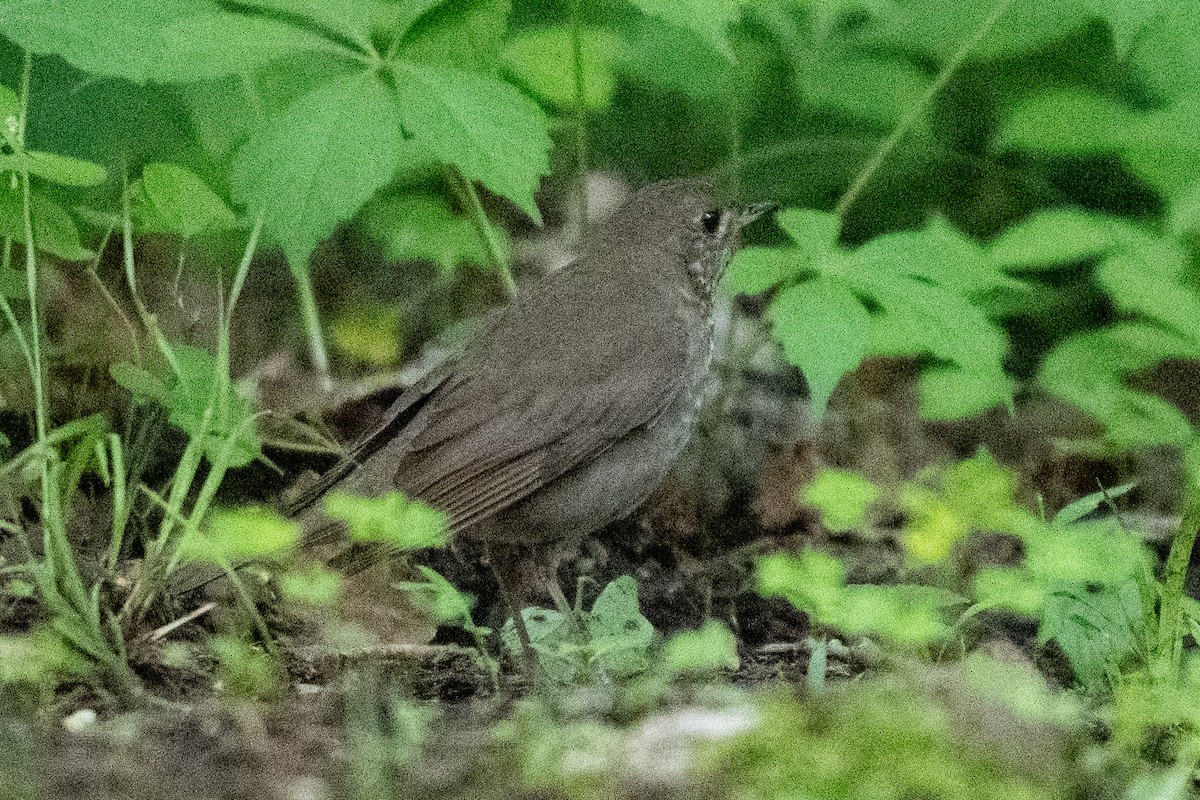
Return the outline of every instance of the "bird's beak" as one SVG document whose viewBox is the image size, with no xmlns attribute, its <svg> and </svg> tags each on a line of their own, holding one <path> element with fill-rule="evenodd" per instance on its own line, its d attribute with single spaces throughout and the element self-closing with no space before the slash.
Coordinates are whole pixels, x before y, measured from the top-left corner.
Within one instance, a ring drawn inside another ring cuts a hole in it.
<svg viewBox="0 0 1200 800">
<path fill-rule="evenodd" d="M 739 219 L 739 227 L 743 227 L 751 223 L 760 217 L 773 212 L 779 208 L 778 204 L 773 202 L 755 203 L 742 209 Z"/>
</svg>

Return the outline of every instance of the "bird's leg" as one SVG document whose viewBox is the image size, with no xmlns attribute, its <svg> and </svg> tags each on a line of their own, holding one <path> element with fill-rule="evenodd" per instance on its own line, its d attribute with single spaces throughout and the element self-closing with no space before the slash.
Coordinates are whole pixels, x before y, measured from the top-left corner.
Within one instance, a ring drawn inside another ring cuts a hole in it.
<svg viewBox="0 0 1200 800">
<path fill-rule="evenodd" d="M 522 613 L 522 605 L 519 598 L 515 594 L 508 578 L 511 573 L 511 553 L 501 554 L 499 548 L 487 543 L 485 546 L 489 562 L 496 577 L 499 588 L 511 613 L 521 646 L 525 671 L 531 680 L 536 678 L 536 658 Z"/>
</svg>

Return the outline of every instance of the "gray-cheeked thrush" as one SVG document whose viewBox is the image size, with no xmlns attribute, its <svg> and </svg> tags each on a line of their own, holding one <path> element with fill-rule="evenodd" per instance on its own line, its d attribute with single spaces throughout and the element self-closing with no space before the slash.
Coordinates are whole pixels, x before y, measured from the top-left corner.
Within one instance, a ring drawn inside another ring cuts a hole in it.
<svg viewBox="0 0 1200 800">
<path fill-rule="evenodd" d="M 675 179 L 646 186 L 609 219 L 590 232 L 584 253 L 570 264 L 525 287 L 509 306 L 493 315 L 460 356 L 402 394 L 376 428 L 290 510 L 304 524 L 306 544 L 322 543 L 341 535 L 315 502 L 331 488 L 369 496 L 399 490 L 445 512 L 452 536 L 483 540 L 529 657 L 528 642 L 509 572 L 525 552 L 547 552 L 560 542 L 576 540 L 633 511 L 659 483 L 691 435 L 703 395 L 713 347 L 712 295 L 741 227 L 771 208 L 765 205 L 735 211 L 720 204 L 706 183 Z M 384 554 L 358 544 L 333 561 L 343 567 L 362 566 Z M 556 576 L 550 574 L 549 588 L 561 602 Z"/>
</svg>

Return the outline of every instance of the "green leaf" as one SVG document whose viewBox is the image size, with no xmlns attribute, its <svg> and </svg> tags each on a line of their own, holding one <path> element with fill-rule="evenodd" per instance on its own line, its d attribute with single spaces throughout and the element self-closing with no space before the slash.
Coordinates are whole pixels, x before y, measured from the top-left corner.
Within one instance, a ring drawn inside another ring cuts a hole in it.
<svg viewBox="0 0 1200 800">
<path fill-rule="evenodd" d="M 1164 400 L 1126 387 L 1122 379 L 1123 374 L 1145 368 L 1165 358 L 1200 358 L 1198 345 L 1160 327 L 1133 323 L 1122 323 L 1108 329 L 1073 336 L 1059 343 L 1043 360 L 1038 380 L 1046 389 L 1100 420 L 1105 426 L 1105 437 L 1114 445 L 1124 448 L 1164 444 L 1181 444 L 1192 439 L 1191 425 L 1178 408 Z"/>
<path fill-rule="evenodd" d="M 82 245 L 78 228 L 68 212 L 47 195 L 33 190 L 30 199 L 30 210 L 35 248 L 66 261 L 85 261 L 96 255 Z M 14 241 L 24 243 L 26 239 L 21 194 L 9 185 L 0 186 L 0 236 L 10 236 Z"/>
<path fill-rule="evenodd" d="M 250 8 L 281 12 L 287 16 L 299 16 L 305 18 L 325 30 L 363 47 L 369 46 L 370 19 L 374 6 L 378 5 L 377 0 L 241 0 L 240 5 Z"/>
<path fill-rule="evenodd" d="M 206 231 L 228 230 L 238 228 L 236 217 L 222 199 L 215 194 L 201 178 L 186 168 L 171 163 L 155 162 L 144 166 L 142 178 L 131 187 L 135 216 L 142 231 L 179 234 L 187 238 Z"/>
<path fill-rule="evenodd" d="M 294 547 L 301 537 L 300 523 L 285 518 L 272 509 L 256 506 L 230 510 L 217 510 L 209 516 L 206 533 L 188 536 L 180 548 L 187 559 L 223 563 L 281 555 Z"/>
<path fill-rule="evenodd" d="M 822 469 L 803 492 L 802 499 L 804 503 L 817 509 L 821 515 L 823 526 L 834 532 L 850 531 L 864 527 L 867 509 L 879 496 L 878 488 L 856 472 L 830 469 Z"/>
<path fill-rule="evenodd" d="M 1085 689 L 1095 690 L 1119 679 L 1119 671 L 1124 662 L 1133 656 L 1144 639 L 1147 611 L 1142 606 L 1142 592 L 1136 580 L 1131 577 L 1119 583 L 1100 586 L 1084 584 L 1059 584 L 1048 593 L 1038 634 L 1038 645 L 1043 648 L 1050 640 L 1055 640 L 1069 661 L 1077 681 Z"/>
<path fill-rule="evenodd" d="M 775 218 L 777 223 L 792 239 L 801 250 L 813 255 L 826 254 L 837 249 L 837 244 L 840 233 L 841 221 L 837 214 L 806 209 L 797 209 L 787 208 L 777 212 Z"/>
<path fill-rule="evenodd" d="M 1039 615 L 1045 604 L 1047 593 L 1045 584 L 1023 568 L 1009 568 L 985 567 L 974 577 L 973 592 L 978 605 L 985 608 L 1000 608 L 1030 616 Z"/>
<path fill-rule="evenodd" d="M 325 52 L 344 55 L 352 52 L 316 31 L 264 16 L 241 14 L 215 8 L 187 15 L 163 26 L 160 32 L 164 47 L 162 56 L 154 65 L 152 75 L 156 80 L 181 82 L 211 79 L 229 75 L 249 75 L 259 66 L 282 57 L 302 53 Z"/>
<path fill-rule="evenodd" d="M 107 172 L 103 166 L 87 161 L 57 154 L 37 151 L 27 151 L 25 155 L 30 174 L 61 185 L 78 187 L 93 186 L 101 183 L 107 178 Z"/>
<path fill-rule="evenodd" d="M 334 317 L 330 324 L 331 341 L 341 350 L 357 360 L 376 367 L 394 366 L 400 356 L 401 333 L 399 329 L 399 309 L 392 307 L 367 303 L 354 306 Z"/>
<path fill-rule="evenodd" d="M 1113 40 L 1114 50 L 1118 58 L 1123 61 L 1129 57 L 1134 43 L 1155 35 L 1145 30 L 1150 23 L 1161 16 L 1161 0 L 1105 0 L 1103 17 L 1109 25 Z"/>
<path fill-rule="evenodd" d="M 174 363 L 180 371 L 172 376 L 167 403 L 170 422 L 192 436 L 202 438 L 205 455 L 212 464 L 223 464 L 235 468 L 247 465 L 258 456 L 260 447 L 252 402 L 238 392 L 226 373 L 219 369 L 216 359 L 205 350 L 190 346 L 178 346 L 173 350 Z"/>
<path fill-rule="evenodd" d="M 951 630 L 944 620 L 944 609 L 965 604 L 965 599 L 950 592 L 929 587 L 913 585 L 884 586 L 868 585 L 845 585 L 845 566 L 830 554 L 809 550 L 795 557 L 779 554 L 759 558 L 757 573 L 759 593 L 765 596 L 781 596 L 822 624 L 826 624 L 852 634 L 877 634 L 902 645 L 919 645 L 946 639 Z"/>
<path fill-rule="evenodd" d="M 542 100 L 561 107 L 573 108 L 576 103 L 572 30 L 569 26 L 562 25 L 520 32 L 509 39 L 503 54 L 503 60 L 509 73 L 521 84 Z M 605 28 L 586 27 L 581 31 L 581 60 L 583 65 L 584 107 L 593 110 L 603 110 L 611 104 L 615 84 L 614 55 L 621 42 Z"/>
<path fill-rule="evenodd" d="M 733 294 L 757 295 L 767 291 L 798 275 L 797 260 L 803 266 L 799 251 L 791 248 L 761 247 L 750 247 L 741 249 L 735 254 L 724 275 L 724 281 Z"/>
<path fill-rule="evenodd" d="M 0 131 L 6 131 L 9 127 L 9 121 L 12 120 L 12 127 L 15 128 L 15 122 L 20 115 L 22 105 L 18 96 L 13 90 L 6 86 L 0 84 Z M 4 134 L 0 138 L 8 138 Z"/>
<path fill-rule="evenodd" d="M 1122 485 L 1091 493 L 1068 504 L 1058 511 L 1052 519 L 1052 523 L 1057 526 L 1064 526 L 1078 521 L 1090 514 L 1111 499 L 1122 496 L 1135 487 L 1136 483 L 1131 482 Z"/>
<path fill-rule="evenodd" d="M 80 69 L 99 75 L 119 77 L 140 83 L 152 77 L 166 52 L 158 31 L 168 23 L 211 8 L 209 0 L 110 0 L 101 4 L 90 0 L 0 0 L 0 32 L 22 47 L 35 53 L 54 53 Z"/>
<path fill-rule="evenodd" d="M 344 577 L 338 572 L 320 565 L 312 564 L 302 571 L 290 570 L 279 576 L 277 580 L 282 596 L 290 602 L 329 607 L 336 603 L 340 595 Z"/>
<path fill-rule="evenodd" d="M 964 368 L 960 366 L 952 365 L 924 369 L 920 377 L 919 389 L 923 418 L 937 420 L 952 420 L 966 418 L 982 412 L 997 405 L 1012 407 L 1015 382 L 1002 371 Z"/>
<path fill-rule="evenodd" d="M 267 229 L 281 240 L 292 270 L 300 273 L 307 271 L 310 253 L 339 221 L 349 218 L 395 171 L 402 154 L 402 139 L 394 101 L 386 87 L 372 75 L 353 75 L 321 84 L 292 103 L 286 110 L 257 132 L 235 157 L 232 176 L 235 198 L 246 203 L 254 214 L 263 213 Z"/>
<path fill-rule="evenodd" d="M 822 417 L 830 395 L 842 376 L 856 368 L 866 354 L 866 335 L 870 319 L 866 309 L 852 291 L 836 281 L 823 277 L 785 288 L 773 300 L 767 311 L 774 335 L 782 344 L 786 358 L 802 370 L 810 386 L 812 407 L 817 418 Z"/>
<path fill-rule="evenodd" d="M 1200 6 L 1188 0 L 1162 0 L 1153 4 L 1155 14 L 1136 39 L 1129 60 L 1136 74 L 1163 97 L 1169 99 L 1200 91 Z"/>
<path fill-rule="evenodd" d="M 679 632 L 666 643 L 663 653 L 663 661 L 666 668 L 671 674 L 703 672 L 718 670 L 736 670 L 740 665 L 735 637 L 724 624 L 716 620 L 708 620 L 700 630 Z"/>
<path fill-rule="evenodd" d="M 439 623 L 450 623 L 486 634 L 488 629 L 477 628 L 473 623 L 470 612 L 474 604 L 473 598 L 457 589 L 439 573 L 431 568 L 421 565 L 415 566 L 425 579 L 425 583 L 411 583 L 401 584 L 402 588 L 423 593 L 428 598 L 430 610 L 435 621 Z"/>
<path fill-rule="evenodd" d="M 918 278 L 966 297 L 985 294 L 999 288 L 1021 289 L 1024 285 L 1005 274 L 999 265 L 979 243 L 963 234 L 942 217 L 933 217 L 923 230 L 894 232 L 875 237 L 854 251 L 855 275 L 873 275 L 877 273 Z M 860 281 L 863 286 L 871 286 L 873 281 Z"/>
<path fill-rule="evenodd" d="M 1114 254 L 1103 260 L 1096 270 L 1096 277 L 1118 309 L 1130 314 L 1139 314 L 1157 321 L 1181 334 L 1191 341 L 1200 344 L 1200 300 L 1195 287 L 1183 283 L 1170 274 L 1164 274 L 1164 269 L 1171 271 L 1169 264 L 1178 256 L 1182 266 L 1181 254 L 1158 248 L 1148 250 L 1128 249 Z"/>
<path fill-rule="evenodd" d="M 821 53 L 803 63 L 797 74 L 797 82 L 803 104 L 817 110 L 835 111 L 882 126 L 894 126 L 919 102 L 930 82 L 930 76 L 906 59 L 834 51 Z"/>
<path fill-rule="evenodd" d="M 872 20 L 865 33 L 869 41 L 878 41 L 914 50 L 939 60 L 946 60 L 959 50 L 983 25 L 996 6 L 974 0 L 897 0 L 891 13 Z M 1091 0 L 1014 0 L 1007 8 L 980 43 L 970 51 L 970 57 L 988 59 L 1028 53 L 1053 41 L 1091 20 L 1094 11 Z"/>
<path fill-rule="evenodd" d="M 446 542 L 446 516 L 422 502 L 410 500 L 397 491 L 376 497 L 362 497 L 337 491 L 327 494 L 324 501 L 327 516 L 348 523 L 351 538 L 357 541 L 383 542 L 402 550 L 444 546 Z"/>
<path fill-rule="evenodd" d="M 397 56 L 404 61 L 426 63 L 485 73 L 491 73 L 497 65 L 508 35 L 508 18 L 511 11 L 511 0 L 453 0 L 441 3 L 432 3 L 428 0 L 410 0 L 398 13 L 411 22 L 410 14 L 420 15 L 403 35 Z M 434 5 L 438 6 L 436 13 L 423 13 Z"/>
<path fill-rule="evenodd" d="M 660 19 L 672 25 L 692 31 L 727 59 L 733 61 L 734 57 L 728 36 L 728 27 L 738 19 L 739 11 L 737 3 L 733 0 L 631 0 L 643 13 Z"/>
<path fill-rule="evenodd" d="M 154 400 L 165 407 L 169 403 L 170 391 L 168 383 L 151 372 L 135 365 L 125 362 L 118 362 L 109 366 L 109 373 L 115 382 L 129 391 L 137 398 Z"/>
<path fill-rule="evenodd" d="M 981 308 L 959 293 L 917 278 L 895 275 L 866 260 L 853 274 L 855 288 L 874 299 L 882 308 L 881 318 L 888 325 L 872 331 L 871 353 L 886 354 L 894 352 L 927 353 L 968 369 L 1000 371 L 1002 358 L 1007 349 L 1007 338 L 986 316 Z M 884 339 L 883 335 L 897 336 L 896 342 Z"/>
<path fill-rule="evenodd" d="M 1118 102 L 1091 92 L 1077 89 L 1055 89 L 1023 97 L 1003 122 L 998 138 L 1000 149 L 1021 149 L 1056 155 L 1100 155 L 1118 152 L 1131 143 L 1141 117 L 1133 110 Z"/>
<path fill-rule="evenodd" d="M 539 107 L 511 85 L 485 75 L 427 64 L 396 62 L 390 66 L 396 78 L 399 115 L 404 127 L 422 144 L 444 161 L 457 167 L 468 179 L 480 181 L 492 191 L 509 199 L 540 224 L 540 215 L 533 199 L 541 177 L 548 171 L 549 136 L 547 119 Z"/>
<path fill-rule="evenodd" d="M 610 678 L 625 678 L 645 671 L 649 660 L 648 652 L 655 635 L 653 627 L 639 611 L 637 585 L 632 577 L 626 575 L 615 579 L 604 588 L 594 603 L 588 618 L 588 630 L 595 659 Z"/>
<path fill-rule="evenodd" d="M 941 562 L 948 558 L 954 546 L 964 539 L 970 533 L 971 527 L 969 518 L 937 493 L 923 487 L 905 484 L 900 491 L 897 499 L 907 516 L 903 532 L 903 540 L 907 553 L 921 563 L 930 564 Z"/>
<path fill-rule="evenodd" d="M 368 233 L 383 244 L 385 257 L 390 261 L 427 260 L 441 267 L 444 273 L 451 273 L 456 266 L 465 263 L 486 267 L 489 263 L 489 254 L 473 224 L 466 216 L 455 214 L 444 196 L 431 193 L 398 194 L 384 193 L 372 199 L 363 210 L 363 222 Z M 497 241 L 508 243 L 507 233 L 498 226 L 492 225 Z"/>
<path fill-rule="evenodd" d="M 619 29 L 624 45 L 617 54 L 619 71 L 637 81 L 683 94 L 687 98 L 709 103 L 728 98 L 735 89 L 735 73 L 730 68 L 730 60 L 698 34 L 650 17 L 635 17 Z"/>
<path fill-rule="evenodd" d="M 1200 123 L 1200 89 L 1197 94 L 1178 97 L 1166 106 L 1143 116 L 1132 130 L 1130 143 L 1122 156 L 1131 170 L 1165 196 L 1170 197 L 1185 190 L 1200 178 L 1200 160 L 1195 157 L 1195 132 Z"/>
<path fill-rule="evenodd" d="M 1059 208 L 1039 211 L 1006 230 L 990 243 L 987 251 L 1004 269 L 1032 271 L 1052 269 L 1105 255 L 1118 244 L 1118 236 L 1114 228 L 1117 223 L 1112 218 L 1076 209 Z"/>
</svg>

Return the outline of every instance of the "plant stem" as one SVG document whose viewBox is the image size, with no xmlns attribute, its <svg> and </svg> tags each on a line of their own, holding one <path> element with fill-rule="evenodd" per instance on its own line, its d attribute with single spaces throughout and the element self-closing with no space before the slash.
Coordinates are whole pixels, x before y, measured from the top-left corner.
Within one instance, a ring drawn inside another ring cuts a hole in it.
<svg viewBox="0 0 1200 800">
<path fill-rule="evenodd" d="M 969 55 L 979 44 L 1011 6 L 1014 0 L 999 0 L 990 14 L 945 63 L 933 81 L 922 96 L 897 125 L 872 156 L 849 188 L 838 202 L 836 213 L 843 223 L 847 212 L 887 158 L 917 122 L 930 104 Z"/>
<path fill-rule="evenodd" d="M 510 299 L 516 296 L 517 290 L 508 260 L 482 205 L 478 194 L 472 182 L 456 169 L 448 169 L 449 182 L 467 211 L 479 237 L 485 246 Z"/>
<path fill-rule="evenodd" d="M 572 0 L 572 55 L 575 93 L 574 102 L 575 123 L 574 127 L 576 171 L 575 194 L 576 214 L 578 218 L 579 230 L 578 240 L 581 246 L 586 240 L 587 224 L 587 184 L 588 162 L 587 137 L 587 117 L 583 55 L 583 19 L 582 0 Z"/>
<path fill-rule="evenodd" d="M 1184 627 L 1183 600 L 1187 570 L 1200 526 L 1200 483 L 1194 475 L 1189 474 L 1186 483 L 1183 515 L 1179 526 L 1173 536 L 1164 571 L 1161 593 L 1158 636 L 1155 657 L 1155 671 L 1158 676 L 1169 678 L 1177 669 L 1181 658 Z"/>
<path fill-rule="evenodd" d="M 302 269 L 293 269 L 293 275 L 295 279 L 302 318 L 309 340 L 310 354 L 322 388 L 327 390 L 332 388 L 332 381 L 330 377 L 328 355 L 323 339 L 310 271 L 307 265 Z"/>
</svg>

